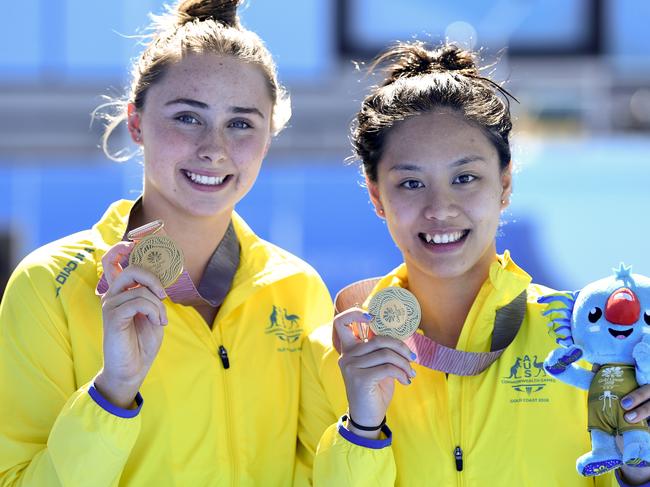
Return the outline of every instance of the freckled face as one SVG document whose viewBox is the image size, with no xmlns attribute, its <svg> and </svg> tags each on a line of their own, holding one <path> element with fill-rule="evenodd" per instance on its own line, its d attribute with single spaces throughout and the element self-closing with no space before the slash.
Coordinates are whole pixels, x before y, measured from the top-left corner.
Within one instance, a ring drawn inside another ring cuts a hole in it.
<svg viewBox="0 0 650 487">
<path fill-rule="evenodd" d="M 455 111 L 437 111 L 410 118 L 394 127 L 387 137 L 384 152 L 377 168 L 377 182 L 367 182 L 370 195 L 376 208 L 382 209 L 391 235 L 403 254 L 410 273 L 416 271 L 438 278 L 455 278 L 470 272 L 487 273 L 496 253 L 495 238 L 501 211 L 508 204 L 511 188 L 510 166 L 501 172 L 497 150 L 483 132 Z"/>
<path fill-rule="evenodd" d="M 249 191 L 257 177 L 271 138 L 271 125 L 272 103 L 266 79 L 259 68 L 231 57 L 223 57 L 212 54 L 194 54 L 168 67 L 163 77 L 148 89 L 142 112 L 130 116 L 130 126 L 139 124 L 144 152 L 144 198 L 148 206 L 178 215 L 213 216 L 232 211 L 235 205 Z"/>
</svg>

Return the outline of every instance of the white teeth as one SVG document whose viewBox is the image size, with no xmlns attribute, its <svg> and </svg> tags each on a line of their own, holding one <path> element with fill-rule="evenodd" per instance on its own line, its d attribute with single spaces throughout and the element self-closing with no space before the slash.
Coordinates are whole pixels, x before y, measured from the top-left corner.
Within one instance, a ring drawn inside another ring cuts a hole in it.
<svg viewBox="0 0 650 487">
<path fill-rule="evenodd" d="M 428 244 L 432 242 L 436 244 L 442 244 L 453 243 L 461 239 L 463 235 L 463 232 L 457 232 L 441 234 L 434 234 L 432 235 L 428 234 L 424 234 L 425 239 Z"/>
<path fill-rule="evenodd" d="M 226 176 L 219 177 L 202 175 L 190 172 L 186 170 L 185 172 L 187 175 L 193 182 L 204 185 L 218 185 L 222 184 Z"/>
</svg>

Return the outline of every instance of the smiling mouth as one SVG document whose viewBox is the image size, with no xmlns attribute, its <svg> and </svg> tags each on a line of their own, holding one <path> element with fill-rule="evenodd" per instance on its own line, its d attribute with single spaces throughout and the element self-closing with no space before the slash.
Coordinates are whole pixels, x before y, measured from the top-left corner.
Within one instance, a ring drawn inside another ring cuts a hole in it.
<svg viewBox="0 0 650 487">
<path fill-rule="evenodd" d="M 185 175 L 187 179 L 191 181 L 192 183 L 204 186 L 218 186 L 222 185 L 228 181 L 233 175 L 217 176 L 209 176 L 196 173 L 186 170 L 180 171 Z"/>
<path fill-rule="evenodd" d="M 429 245 L 440 246 L 444 245 L 455 244 L 464 240 L 465 240 L 470 232 L 470 230 L 464 230 L 460 231 L 440 233 L 419 233 L 418 236 L 423 242 Z"/>
<path fill-rule="evenodd" d="M 632 334 L 633 330 L 634 329 L 623 330 L 625 331 L 620 331 L 609 328 L 608 329 L 609 333 L 615 338 L 620 339 L 624 339 L 628 337 Z"/>
</svg>

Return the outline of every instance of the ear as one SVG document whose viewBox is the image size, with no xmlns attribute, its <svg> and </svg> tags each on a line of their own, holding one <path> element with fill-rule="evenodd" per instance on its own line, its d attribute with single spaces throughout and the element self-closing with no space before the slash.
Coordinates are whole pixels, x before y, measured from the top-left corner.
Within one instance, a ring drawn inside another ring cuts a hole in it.
<svg viewBox="0 0 650 487">
<path fill-rule="evenodd" d="M 127 126 L 133 142 L 139 145 L 142 144 L 142 140 L 141 121 L 140 115 L 133 103 L 129 103 L 127 106 Z"/>
<path fill-rule="evenodd" d="M 509 206 L 512 192 L 512 161 L 510 161 L 507 167 L 502 170 L 500 175 L 502 189 L 501 198 L 501 208 L 502 210 Z"/>
<path fill-rule="evenodd" d="M 383 219 L 385 218 L 385 214 L 378 187 L 376 182 L 371 181 L 366 174 L 365 178 L 367 190 L 372 203 L 375 209 L 375 211 L 378 217 Z"/>
</svg>

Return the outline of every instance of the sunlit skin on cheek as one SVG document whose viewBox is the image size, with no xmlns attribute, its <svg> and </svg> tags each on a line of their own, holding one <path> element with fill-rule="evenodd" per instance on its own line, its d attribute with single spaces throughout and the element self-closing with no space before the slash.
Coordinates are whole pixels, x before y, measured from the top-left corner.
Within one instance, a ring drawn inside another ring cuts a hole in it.
<svg viewBox="0 0 650 487">
<path fill-rule="evenodd" d="M 376 183 L 369 182 L 370 195 L 376 207 L 381 208 L 391 235 L 402 252 L 410 273 L 417 270 L 434 278 L 451 278 L 463 276 L 467 272 L 486 272 L 495 255 L 495 237 L 502 209 L 507 205 L 510 195 L 511 173 L 509 168 L 501 172 L 496 149 L 480 129 L 455 112 L 447 111 L 429 113 L 410 118 L 398 125 L 389 133 L 381 160 L 378 165 Z"/>
<path fill-rule="evenodd" d="M 199 54 L 189 56 L 168 67 L 163 77 L 150 87 L 146 95 L 144 109 L 130 118 L 130 124 L 138 124 L 142 134 L 141 142 L 144 154 L 144 198 L 148 208 L 155 208 L 161 213 L 203 217 L 217 216 L 231 211 L 236 203 L 249 191 L 256 179 L 270 142 L 271 130 L 272 103 L 266 79 L 260 68 L 229 57 L 222 57 L 210 54 Z"/>
</svg>

